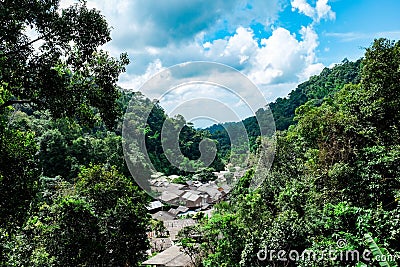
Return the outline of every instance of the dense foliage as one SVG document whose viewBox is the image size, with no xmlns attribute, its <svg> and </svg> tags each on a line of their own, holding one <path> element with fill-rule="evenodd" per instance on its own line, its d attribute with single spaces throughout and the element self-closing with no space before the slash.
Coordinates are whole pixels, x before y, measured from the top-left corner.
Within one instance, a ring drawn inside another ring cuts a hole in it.
<svg viewBox="0 0 400 267">
<path fill-rule="evenodd" d="M 361 68 L 361 59 L 354 62 L 344 59 L 341 64 L 337 64 L 331 68 L 324 68 L 320 74 L 309 78 L 309 80 L 302 83 L 285 98 L 280 98 L 269 104 L 274 116 L 276 126 L 277 130 L 286 130 L 291 125 L 295 124 L 294 117 L 296 108 L 304 104 L 309 100 L 313 100 L 319 104 L 322 100 L 322 99 L 328 96 L 331 96 L 341 89 L 344 85 L 349 83 L 356 84 L 360 82 Z"/>
<path fill-rule="evenodd" d="M 199 226 L 184 231 L 181 243 L 188 249 L 196 247 L 202 266 L 356 266 L 359 259 L 351 257 L 340 258 L 340 253 L 357 250 L 362 261 L 369 266 L 394 266 L 395 262 L 371 260 L 366 262 L 362 257 L 364 250 L 370 248 L 374 254 L 370 258 L 379 254 L 392 255 L 400 259 L 400 205 L 398 201 L 400 196 L 400 141 L 399 136 L 400 82 L 400 41 L 392 42 L 385 39 L 378 39 L 368 48 L 362 61 L 354 63 L 346 62 L 313 78 L 304 84 L 325 84 L 327 72 L 331 78 L 338 77 L 338 81 L 332 81 L 340 88 L 318 95 L 320 91 L 313 90 L 314 97 L 322 101 L 310 100 L 296 109 L 295 119 L 297 123 L 286 130 L 277 133 L 277 151 L 272 168 L 265 176 L 265 183 L 257 190 L 248 190 L 248 180 L 256 174 L 250 169 L 232 193 L 228 202 L 221 202 L 212 217 L 202 219 Z M 306 258 L 291 260 L 288 255 L 269 254 L 260 260 L 258 252 L 266 250 L 275 252 L 296 250 L 300 254 L 306 250 L 312 250 L 321 259 L 325 250 L 333 249 L 333 253 L 322 260 L 310 260 Z M 347 76 L 346 72 L 336 71 L 347 66 L 362 66 L 360 80 L 350 67 L 347 82 L 357 82 L 343 85 L 342 78 Z"/>
<path fill-rule="evenodd" d="M 119 94 L 116 85 L 119 74 L 125 70 L 125 66 L 129 61 L 126 54 L 122 54 L 119 59 L 111 58 L 106 51 L 100 50 L 100 46 L 111 40 L 109 27 L 104 17 L 96 9 L 88 9 L 83 1 L 64 9 L 59 9 L 59 0 L 25 1 L 14 1 L 9 0 L 0 2 L 0 22 L 1 26 L 0 49 L 0 69 L 1 85 L 8 95 L 0 106 L 0 110 L 15 103 L 29 103 L 39 110 L 48 109 L 54 117 L 73 117 L 77 116 L 82 120 L 90 122 L 93 114 L 93 108 L 97 108 L 106 125 L 112 126 L 118 114 L 115 101 Z"/>
<path fill-rule="evenodd" d="M 311 100 L 316 104 L 320 104 L 325 97 L 331 96 L 341 89 L 346 84 L 356 84 L 360 82 L 361 66 L 361 59 L 354 62 L 345 59 L 340 63 L 331 68 L 324 68 L 320 74 L 312 77 L 307 81 L 298 85 L 286 98 L 279 98 L 268 105 L 271 110 L 275 121 L 276 130 L 287 130 L 289 126 L 296 123 L 294 119 L 296 108 Z M 249 141 L 249 145 L 252 152 L 256 151 L 257 145 L 257 137 L 260 136 L 260 128 L 256 116 L 247 118 L 240 122 L 231 122 L 214 125 L 206 129 L 212 134 L 212 138 L 218 141 L 218 150 L 221 157 L 225 158 L 235 151 L 231 151 L 231 141 L 232 137 L 228 135 L 228 132 L 239 132 L 242 125 L 245 127 Z"/>
<path fill-rule="evenodd" d="M 96 10 L 87 8 L 85 0 L 65 9 L 59 9 L 59 0 L 21 1 L 0 1 L 0 266 L 137 266 L 147 257 L 145 252 L 149 247 L 146 232 L 152 228 L 162 237 L 166 232 L 160 223 L 150 221 L 146 208 L 148 198 L 133 179 L 151 175 L 147 163 L 164 173 L 181 175 L 175 182 L 184 183 L 188 176 L 206 182 L 215 179 L 213 171 L 224 169 L 229 156 L 241 160 L 240 155 L 247 144 L 253 154 L 260 153 L 262 140 L 256 116 L 239 123 L 216 125 L 205 130 L 197 130 L 181 116 L 169 118 L 159 104 L 148 99 L 139 93 L 126 92 L 116 86 L 117 79 L 129 61 L 124 53 L 118 60 L 99 48 L 110 40 L 110 30 L 103 16 Z M 258 116 L 272 112 L 276 121 L 276 154 L 274 164 L 268 173 L 255 172 L 256 166 L 252 166 L 229 194 L 229 199 L 218 204 L 212 217 L 196 216 L 199 224 L 184 229 L 179 235 L 184 250 L 198 266 L 210 266 L 395 266 L 393 261 L 361 260 L 350 258 L 333 260 L 329 257 L 318 261 L 304 259 L 281 261 L 276 253 L 269 259 L 260 259 L 259 252 L 265 250 L 303 251 L 311 250 L 322 258 L 326 249 L 334 249 L 334 256 L 347 251 L 371 249 L 373 255 L 395 255 L 400 260 L 400 94 L 400 43 L 378 38 L 366 52 L 364 58 L 355 62 L 346 60 L 301 84 L 285 98 L 278 98 L 267 110 L 258 110 Z M 126 123 L 145 135 L 145 145 L 132 143 L 127 152 L 130 164 L 135 164 L 130 173 L 123 157 L 122 114 L 130 102 Z M 200 160 L 202 152 L 214 153 L 211 145 L 203 152 L 200 145 L 207 142 L 219 148 L 208 169 Z M 241 124 L 250 140 L 232 150 L 231 141 L 244 139 Z M 261 187 L 255 190 L 249 189 L 253 177 L 265 179 Z M 173 166 L 169 157 L 179 151 L 180 166 Z M 164 141 L 161 137 L 164 124 L 172 125 Z M 143 150 L 147 151 L 150 162 L 143 160 Z M 165 147 L 169 142 L 176 143 L 177 147 Z M 139 119 L 142 114 L 148 114 L 144 122 Z M 198 169 L 196 176 L 192 176 L 191 169 Z M 254 165 L 258 161 L 253 158 L 249 162 Z"/>
<path fill-rule="evenodd" d="M 129 60 L 123 54 L 118 60 L 98 48 L 110 40 L 108 24 L 97 10 L 87 8 L 84 0 L 66 9 L 60 9 L 58 0 L 38 1 L 1 1 L 0 6 L 0 150 L 0 266 L 137 266 L 146 256 L 145 252 L 148 247 L 147 234 L 149 220 L 146 209 L 147 199 L 134 182 L 124 164 L 120 131 L 114 129 L 123 112 L 119 99 L 121 94 L 115 82 Z"/>
<path fill-rule="evenodd" d="M 183 117 L 179 115 L 172 118 L 167 116 L 165 112 L 158 102 L 152 101 L 144 96 L 139 92 L 133 93 L 123 93 L 130 96 L 126 100 L 130 99 L 129 106 L 127 102 L 122 106 L 128 106 L 125 116 L 125 127 L 127 134 L 126 139 L 133 145 L 134 141 L 142 139 L 140 134 L 144 133 L 143 140 L 145 143 L 145 148 L 136 143 L 135 148 L 126 148 L 129 155 L 135 155 L 139 152 L 148 154 L 150 163 L 143 160 L 135 165 L 134 169 L 146 171 L 151 166 L 142 167 L 138 164 L 144 163 L 152 166 L 154 170 L 169 175 L 174 174 L 188 176 L 192 175 L 196 171 L 200 171 L 207 166 L 217 171 L 225 169 L 222 161 L 222 157 L 217 153 L 215 157 L 211 157 L 212 161 L 207 164 L 200 160 L 202 154 L 212 153 L 216 151 L 201 151 L 201 143 L 207 142 L 217 142 L 210 139 L 212 135 L 207 131 L 196 130 L 191 123 L 187 123 Z M 207 146 L 202 146 L 207 148 L 212 147 L 211 143 Z"/>
</svg>

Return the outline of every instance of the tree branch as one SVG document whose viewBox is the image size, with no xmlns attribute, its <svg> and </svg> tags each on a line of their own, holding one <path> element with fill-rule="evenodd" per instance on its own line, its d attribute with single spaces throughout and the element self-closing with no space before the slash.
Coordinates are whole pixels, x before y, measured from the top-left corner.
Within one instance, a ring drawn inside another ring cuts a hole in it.
<svg viewBox="0 0 400 267">
<path fill-rule="evenodd" d="M 33 101 L 31 100 L 8 100 L 5 102 L 1 105 L 0 104 L 0 109 L 2 109 L 9 106 L 16 104 L 32 103 L 31 102 Z"/>
<path fill-rule="evenodd" d="M 26 43 L 19 46 L 18 45 L 18 49 L 12 50 L 8 52 L 3 54 L 3 56 L 8 56 L 13 55 L 19 52 L 23 49 L 28 47 L 36 42 L 44 39 L 49 37 L 53 37 L 53 31 L 52 31 L 47 34 L 42 35 L 31 41 Z"/>
</svg>

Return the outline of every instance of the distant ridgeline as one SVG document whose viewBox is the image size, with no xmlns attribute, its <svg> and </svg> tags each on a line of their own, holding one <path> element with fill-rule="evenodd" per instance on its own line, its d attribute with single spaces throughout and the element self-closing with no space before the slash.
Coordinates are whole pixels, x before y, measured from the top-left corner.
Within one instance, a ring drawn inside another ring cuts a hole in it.
<svg viewBox="0 0 400 267">
<path fill-rule="evenodd" d="M 197 170 L 209 167 L 210 172 L 224 170 L 224 164 L 218 154 L 214 159 L 210 166 L 202 166 L 201 162 L 197 161 L 201 155 L 199 148 L 200 142 L 206 138 L 211 139 L 211 135 L 208 131 L 198 130 L 194 128 L 192 123 L 186 121 L 184 117 L 180 115 L 170 118 L 156 100 L 152 101 L 139 92 L 131 92 L 123 90 L 123 95 L 120 99 L 120 104 L 123 110 L 127 110 L 125 116 L 129 118 L 129 123 L 132 129 L 141 129 L 145 134 L 145 149 L 151 162 L 150 164 L 159 172 L 169 175 L 176 175 L 189 176 L 193 173 L 187 170 Z M 180 163 L 179 168 L 173 165 L 168 158 L 167 152 L 176 157 L 184 157 L 179 160 Z M 179 152 L 173 149 L 165 145 L 174 143 L 173 138 L 178 135 Z M 162 130 L 170 131 L 162 126 L 166 124 L 170 125 L 172 129 L 180 129 L 180 132 L 165 132 L 162 140 Z M 139 170 L 150 169 L 145 166 L 134 168 Z M 141 149 L 133 149 L 130 153 L 136 154 Z M 145 121 L 140 117 L 144 114 L 148 114 Z M 133 155 L 134 158 L 139 157 L 138 155 Z M 176 156 L 181 152 L 182 156 Z M 136 175 L 142 175 L 142 171 Z"/>
<path fill-rule="evenodd" d="M 173 124 L 180 125 L 184 125 L 179 135 L 179 147 L 181 152 L 187 159 L 182 164 L 191 164 L 200 157 L 199 144 L 205 138 L 209 138 L 216 141 L 217 149 L 217 155 L 214 161 L 211 165 L 211 169 L 216 171 L 223 170 L 224 166 L 232 154 L 240 154 L 239 151 L 231 151 L 231 140 L 235 140 L 242 137 L 232 135 L 247 135 L 250 148 L 252 152 L 256 151 L 258 142 L 256 138 L 260 136 L 260 129 L 255 116 L 247 118 L 240 122 L 228 122 L 221 124 L 216 124 L 204 129 L 195 129 L 191 123 L 187 123 L 182 116 L 177 116 L 173 118 L 169 118 L 161 106 L 156 102 L 151 101 L 139 92 L 134 92 L 123 90 L 122 96 L 118 102 L 124 111 L 131 99 L 131 109 L 138 111 L 132 113 L 142 113 L 144 107 L 153 107 L 147 119 L 148 126 L 145 130 L 146 144 L 146 149 L 152 164 L 157 170 L 168 175 L 175 174 L 187 176 L 189 174 L 171 165 L 162 149 L 161 132 L 163 125 L 166 120 Z M 275 120 L 276 130 L 286 130 L 291 125 L 295 124 L 294 118 L 296 108 L 304 104 L 308 101 L 312 101 L 312 105 L 320 105 L 323 98 L 330 96 L 342 88 L 346 84 L 351 83 L 356 84 L 360 82 L 360 70 L 361 59 L 355 62 L 351 62 L 346 59 L 340 63 L 331 68 L 325 68 L 319 75 L 313 76 L 307 81 L 301 84 L 285 98 L 278 98 L 275 102 L 268 104 Z M 257 111 L 258 117 L 261 113 L 270 111 L 261 109 Z M 247 133 L 243 133 L 242 123 Z M 242 146 L 236 149 L 243 150 Z M 138 121 L 138 118 L 131 121 Z M 230 131 L 231 136 L 227 135 Z"/>
<path fill-rule="evenodd" d="M 304 104 L 308 101 L 312 101 L 314 105 L 319 105 L 325 97 L 331 96 L 345 85 L 351 83 L 356 84 L 360 82 L 361 68 L 361 59 L 354 62 L 345 59 L 340 63 L 331 68 L 324 68 L 320 74 L 313 76 L 307 81 L 297 86 L 297 88 L 290 92 L 286 98 L 279 98 L 268 105 L 272 111 L 275 121 L 276 129 L 281 131 L 289 128 L 289 126 L 295 124 L 294 118 L 296 108 Z M 227 132 L 225 128 L 230 129 L 239 127 L 243 123 L 248 135 L 252 151 L 255 150 L 257 137 L 260 136 L 259 127 L 255 116 L 244 119 L 242 122 L 229 122 L 221 124 L 215 124 L 203 130 L 211 132 L 212 138 L 218 141 L 218 150 L 222 158 L 226 156 L 230 148 L 230 140 Z"/>
</svg>

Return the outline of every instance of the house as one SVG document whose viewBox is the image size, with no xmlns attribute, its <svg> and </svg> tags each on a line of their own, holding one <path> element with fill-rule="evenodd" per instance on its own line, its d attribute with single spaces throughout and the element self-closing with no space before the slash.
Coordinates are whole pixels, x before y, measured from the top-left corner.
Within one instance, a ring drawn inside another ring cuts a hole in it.
<svg viewBox="0 0 400 267">
<path fill-rule="evenodd" d="M 175 216 L 176 216 L 180 213 L 179 212 L 177 209 L 171 208 L 167 211 L 170 213 L 174 215 Z"/>
<path fill-rule="evenodd" d="M 172 208 L 169 210 L 167 211 L 170 213 L 176 216 L 180 214 L 188 211 L 189 209 L 189 208 L 182 206 L 177 207 L 179 208 Z"/>
<path fill-rule="evenodd" d="M 182 198 L 182 202 L 183 201 L 186 203 L 186 207 L 191 208 L 201 207 L 202 203 L 202 197 L 199 195 L 188 191 L 184 193 L 181 198 Z"/>
<path fill-rule="evenodd" d="M 182 252 L 180 248 L 180 247 L 174 245 L 170 247 L 162 252 L 149 259 L 142 263 L 142 266 L 146 266 L 149 265 L 155 267 L 188 267 L 192 266 L 190 257 Z"/>
<path fill-rule="evenodd" d="M 159 211 L 164 205 L 159 201 L 153 201 L 149 203 L 146 207 L 147 210 L 151 213 Z"/>
<path fill-rule="evenodd" d="M 158 198 L 164 202 L 168 202 L 169 203 L 174 202 L 178 202 L 179 200 L 179 195 L 176 194 L 168 191 L 164 191 L 160 194 L 162 195 Z"/>
<path fill-rule="evenodd" d="M 172 183 L 169 184 L 163 188 L 163 191 L 167 191 L 175 194 L 179 196 L 180 196 L 184 193 L 183 189 L 185 188 L 185 185 L 178 184 Z"/>
<path fill-rule="evenodd" d="M 152 218 L 156 220 L 162 221 L 166 221 L 175 219 L 176 216 L 166 211 L 159 211 L 156 213 L 151 215 Z"/>
<path fill-rule="evenodd" d="M 225 195 L 224 191 L 220 189 L 215 185 L 207 184 L 205 184 L 197 188 L 198 191 L 203 192 L 209 195 L 208 203 L 214 203 L 216 202 Z"/>
<path fill-rule="evenodd" d="M 188 211 L 190 209 L 184 206 L 180 206 L 176 209 L 181 213 L 183 213 Z"/>
</svg>

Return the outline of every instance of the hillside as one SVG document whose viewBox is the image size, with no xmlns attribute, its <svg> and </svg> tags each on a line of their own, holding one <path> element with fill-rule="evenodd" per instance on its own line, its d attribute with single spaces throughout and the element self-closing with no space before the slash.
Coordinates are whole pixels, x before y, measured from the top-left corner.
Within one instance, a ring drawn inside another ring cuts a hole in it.
<svg viewBox="0 0 400 267">
<path fill-rule="evenodd" d="M 320 100 L 318 102 L 328 96 L 331 96 L 342 88 L 346 84 L 350 83 L 355 84 L 359 83 L 361 78 L 361 59 L 354 62 L 344 59 L 341 64 L 337 64 L 331 68 L 324 68 L 322 72 L 319 75 L 313 76 L 307 81 L 297 86 L 297 88 L 290 92 L 288 96 L 284 98 L 279 98 L 269 104 L 270 107 L 273 113 L 277 130 L 286 130 L 289 126 L 294 124 L 295 109 L 310 100 Z"/>
<path fill-rule="evenodd" d="M 289 126 L 296 123 L 294 119 L 295 115 L 295 110 L 302 105 L 311 100 L 318 106 L 325 97 L 330 97 L 337 92 L 346 84 L 356 84 L 360 82 L 361 76 L 361 59 L 354 62 L 345 59 L 339 64 L 337 64 L 331 68 L 324 68 L 322 72 L 318 75 L 313 76 L 307 81 L 300 84 L 284 98 L 279 98 L 268 105 L 271 110 L 275 121 L 275 126 L 278 131 L 287 130 Z M 259 127 L 255 116 L 244 119 L 240 122 L 228 122 L 221 124 L 215 124 L 205 129 L 211 133 L 212 138 L 218 141 L 218 148 L 221 156 L 225 157 L 229 151 L 230 147 L 230 139 L 225 128 L 233 132 L 243 124 L 247 132 L 252 149 L 254 152 L 254 145 L 257 138 L 260 134 Z"/>
<path fill-rule="evenodd" d="M 378 26 L 380 19 L 355 20 L 362 5 L 351 5 L 346 1 L 329 1 L 343 7 L 334 26 L 346 25 L 333 34 L 325 24 L 337 17 L 327 0 L 307 1 L 292 1 L 284 7 L 290 16 L 296 13 L 295 20 L 273 24 L 272 17 L 281 17 L 282 11 L 264 17 L 266 6 L 254 1 L 183 1 L 158 1 L 156 5 L 148 1 L 123 1 L 106 5 L 123 24 L 113 36 L 105 15 L 93 7 L 93 1 L 17 0 L 0 2 L 0 267 L 5 266 L 116 266 L 137 267 L 146 265 L 171 266 L 216 267 L 301 266 L 396 267 L 400 262 L 400 40 L 375 39 L 360 60 L 353 62 L 345 60 L 302 83 L 285 98 L 280 98 L 241 122 L 213 126 L 206 129 L 197 129 L 181 115 L 168 116 L 157 100 L 151 100 L 136 90 L 124 90 L 117 84 L 146 79 L 153 72 L 177 61 L 207 58 L 227 63 L 236 63 L 259 77 L 265 75 L 280 76 L 272 82 L 288 82 L 320 61 L 314 57 L 319 50 L 327 55 L 329 48 L 318 43 L 339 44 L 347 49 L 352 23 L 363 26 L 370 21 L 383 35 L 385 28 Z M 198 86 L 198 77 L 217 77 L 243 86 L 227 72 L 218 73 L 201 65 L 187 71 L 188 63 L 174 66 L 180 71 L 159 75 L 165 81 L 183 81 L 171 99 L 181 104 L 186 101 L 181 85 Z M 397 18 L 396 8 L 379 3 L 368 7 L 375 18 Z M 113 37 L 137 57 L 138 69 L 132 72 L 128 55 L 109 43 Z M 207 98 L 211 91 L 207 88 L 196 92 L 195 98 Z M 375 10 L 384 6 L 394 12 L 375 14 Z M 258 25 L 260 31 L 251 28 L 256 18 L 267 23 Z M 154 92 L 169 89 L 154 81 Z M 229 18 L 236 14 L 240 28 L 235 27 Z M 234 30 L 228 34 L 218 30 L 218 26 Z M 283 28 L 292 22 L 296 32 Z M 261 128 L 256 122 L 256 118 L 264 118 Z M 251 22 L 246 30 L 242 17 Z M 195 107 L 202 110 L 210 108 L 201 104 Z M 342 16 L 350 13 L 350 24 Z M 300 63 L 292 69 L 287 62 Z M 151 61 L 144 60 L 143 55 L 151 56 Z M 275 119 L 276 131 L 271 118 L 271 112 Z M 124 11 L 135 9 L 124 17 Z M 364 32 L 373 37 L 377 32 Z M 260 1 L 268 4 L 281 1 Z M 271 28 L 271 34 L 261 29 Z M 219 37 L 207 39 L 211 34 Z"/>
<path fill-rule="evenodd" d="M 363 59 L 354 63 L 345 62 L 310 79 L 291 93 L 288 99 L 275 101 L 275 110 L 294 110 L 299 95 L 307 95 L 310 100 L 296 109 L 294 119 L 296 123 L 285 131 L 277 131 L 277 149 L 271 171 L 256 173 L 257 164 L 245 174 L 232 192 L 228 201 L 218 204 L 212 217 L 201 220 L 200 225 L 186 230 L 181 242 L 187 249 L 199 242 L 198 254 L 204 266 L 280 266 L 284 263 L 289 266 L 395 266 L 399 263 L 400 243 L 399 205 L 400 187 L 400 123 L 400 83 L 400 41 L 394 42 L 379 38 L 366 52 Z M 248 189 L 252 178 L 266 179 L 261 187 L 255 190 Z M 193 242 L 192 236 L 202 236 L 199 240 Z M 330 249 L 331 255 L 326 259 L 326 249 Z M 285 118 L 291 119 L 290 111 Z M 303 252 L 312 254 L 305 257 Z M 347 81 L 355 82 L 343 85 Z"/>
</svg>

